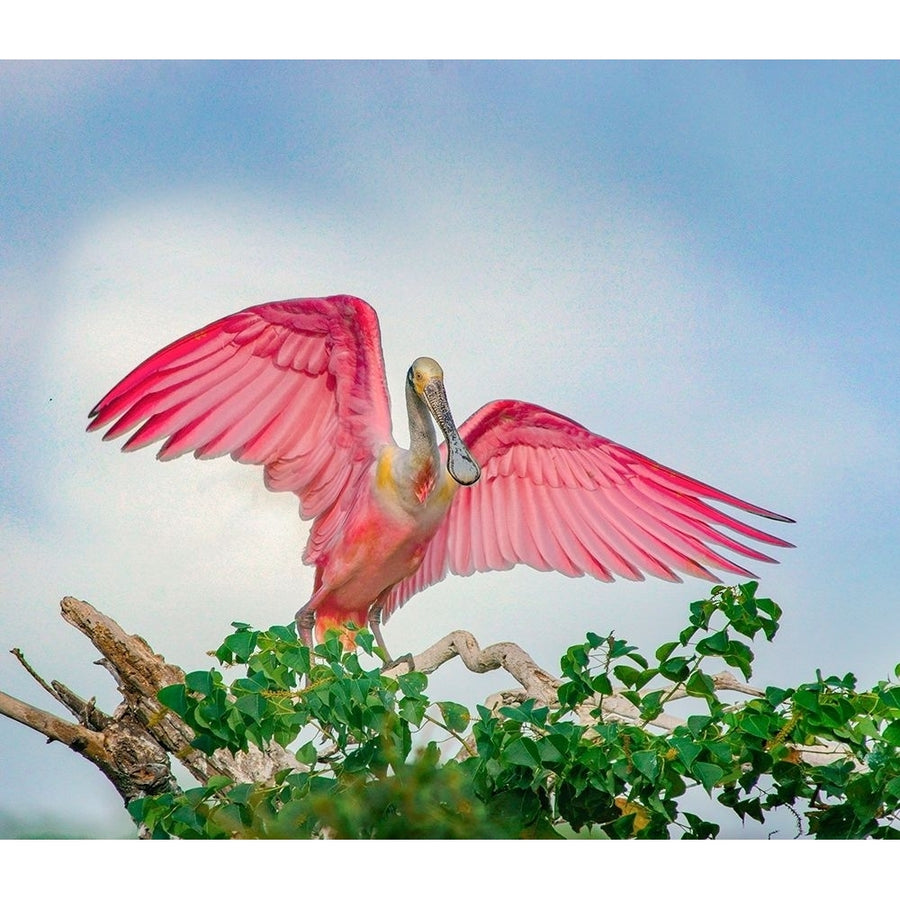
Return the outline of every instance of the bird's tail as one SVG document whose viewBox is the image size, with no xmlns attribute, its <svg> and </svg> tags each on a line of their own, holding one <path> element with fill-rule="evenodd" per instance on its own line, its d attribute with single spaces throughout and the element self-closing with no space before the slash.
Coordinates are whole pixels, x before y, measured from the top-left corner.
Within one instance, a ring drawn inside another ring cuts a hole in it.
<svg viewBox="0 0 900 900">
<path fill-rule="evenodd" d="M 329 605 L 324 605 L 316 610 L 315 639 L 318 644 L 324 642 L 327 632 L 332 631 L 337 631 L 342 644 L 348 651 L 356 648 L 355 634 L 358 629 L 366 626 L 366 611 L 349 610 Z"/>
</svg>

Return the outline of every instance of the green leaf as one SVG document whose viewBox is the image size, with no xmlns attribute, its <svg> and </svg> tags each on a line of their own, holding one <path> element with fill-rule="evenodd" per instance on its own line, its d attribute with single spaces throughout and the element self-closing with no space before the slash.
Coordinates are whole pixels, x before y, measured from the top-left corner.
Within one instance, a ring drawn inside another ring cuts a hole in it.
<svg viewBox="0 0 900 900">
<path fill-rule="evenodd" d="M 295 622 L 288 625 L 274 625 L 269 628 L 268 633 L 278 641 L 284 643 L 291 643 L 297 641 Z"/>
<path fill-rule="evenodd" d="M 237 709 L 257 722 L 261 721 L 266 710 L 267 702 L 265 698 L 259 693 L 255 693 L 242 696 L 234 702 Z"/>
<path fill-rule="evenodd" d="M 635 707 L 640 708 L 643 699 L 640 693 L 635 690 L 622 690 L 619 695 L 634 705 Z"/>
<path fill-rule="evenodd" d="M 400 699 L 398 703 L 398 713 L 401 718 L 417 726 L 421 724 L 426 708 L 427 700 L 419 696 L 415 697 L 411 697 L 407 696 Z"/>
<path fill-rule="evenodd" d="M 699 715 L 692 715 L 688 717 L 686 725 L 695 738 L 701 735 L 712 721 L 711 716 Z"/>
<path fill-rule="evenodd" d="M 792 691 L 770 686 L 765 689 L 765 695 L 768 702 L 772 707 L 776 707 L 792 695 Z"/>
<path fill-rule="evenodd" d="M 267 678 L 261 673 L 254 673 L 253 677 L 235 679 L 232 685 L 232 693 L 258 693 L 263 690 L 267 690 L 270 686 Z"/>
<path fill-rule="evenodd" d="M 696 648 L 697 652 L 702 655 L 720 655 L 727 651 L 729 646 L 729 641 L 727 629 L 723 629 L 708 636 L 698 641 Z"/>
<path fill-rule="evenodd" d="M 687 657 L 679 656 L 675 657 L 671 656 L 659 665 L 659 673 L 669 680 L 676 682 L 680 682 L 687 678 L 690 671 L 690 659 Z"/>
<path fill-rule="evenodd" d="M 233 784 L 233 779 L 225 775 L 214 775 L 207 780 L 206 787 L 207 791 L 218 791 Z"/>
<path fill-rule="evenodd" d="M 183 718 L 188 710 L 187 692 L 184 684 L 179 683 L 164 687 L 158 692 L 157 697 L 160 702 L 176 713 L 179 717 Z"/>
<path fill-rule="evenodd" d="M 418 698 L 427 685 L 427 677 L 422 673 L 417 671 L 413 671 L 396 676 L 399 687 L 406 697 L 414 697 Z"/>
<path fill-rule="evenodd" d="M 614 675 L 627 687 L 631 687 L 639 680 L 642 675 L 642 671 L 627 665 L 622 664 L 614 667 L 613 670 Z"/>
<path fill-rule="evenodd" d="M 666 661 L 675 649 L 681 645 L 678 641 L 673 641 L 661 645 L 656 651 L 655 656 L 658 662 L 662 663 Z"/>
<path fill-rule="evenodd" d="M 256 788 L 255 784 L 247 783 L 240 783 L 230 790 L 228 794 L 228 798 L 231 803 L 242 806 L 247 804 Z"/>
<path fill-rule="evenodd" d="M 697 670 L 690 675 L 685 684 L 685 688 L 688 694 L 695 696 L 708 697 L 715 697 L 715 685 L 712 678 L 704 672 Z"/>
<path fill-rule="evenodd" d="M 634 687 L 639 690 L 655 678 L 658 673 L 657 669 L 648 668 L 639 675 L 634 684 Z"/>
<path fill-rule="evenodd" d="M 709 794 L 720 779 L 724 776 L 725 770 L 719 766 L 711 763 L 699 762 L 695 762 L 691 768 L 691 772 L 703 786 Z"/>
<path fill-rule="evenodd" d="M 796 691 L 793 697 L 793 704 L 809 712 L 818 712 L 820 703 L 819 692 L 817 691 L 801 688 Z"/>
<path fill-rule="evenodd" d="M 357 646 L 370 656 L 374 654 L 374 635 L 366 629 L 359 631 L 356 635 L 356 640 Z"/>
<path fill-rule="evenodd" d="M 658 756 L 655 750 L 635 751 L 631 756 L 631 761 L 635 768 L 651 782 L 655 782 L 660 770 L 660 764 Z"/>
<path fill-rule="evenodd" d="M 543 767 L 540 753 L 534 741 L 528 737 L 522 736 L 511 742 L 504 750 L 502 754 L 502 759 L 509 764 L 524 766 L 532 769 Z"/>
<path fill-rule="evenodd" d="M 759 609 L 764 613 L 769 616 L 773 622 L 777 622 L 780 618 L 782 614 L 781 608 L 769 598 L 757 598 L 756 603 Z M 769 636 L 767 631 L 767 637 Z"/>
<path fill-rule="evenodd" d="M 630 656 L 637 648 L 629 644 L 625 640 L 617 639 L 612 639 L 609 654 L 610 659 L 619 658 L 623 656 Z"/>
<path fill-rule="evenodd" d="M 713 759 L 725 766 L 730 766 L 732 762 L 732 751 L 729 744 L 717 739 L 703 741 L 702 746 Z"/>
<path fill-rule="evenodd" d="M 565 657 L 563 657 L 563 671 L 569 674 L 573 674 L 586 668 L 589 663 L 589 657 L 584 645 L 574 645 L 568 649 Z"/>
<path fill-rule="evenodd" d="M 742 717 L 739 723 L 739 729 L 760 738 L 765 739 L 769 736 L 771 719 L 766 716 L 758 714 L 749 714 Z"/>
<path fill-rule="evenodd" d="M 752 673 L 751 664 L 754 656 L 749 647 L 742 643 L 737 641 L 729 641 L 727 650 L 723 655 L 724 660 L 730 665 L 734 666 L 740 669 L 745 678 L 750 678 Z"/>
<path fill-rule="evenodd" d="M 571 681 L 566 681 L 561 684 L 557 691 L 557 696 L 561 706 L 565 709 L 572 709 L 590 696 L 592 692 L 579 683 Z M 611 690 L 606 693 L 612 693 Z"/>
<path fill-rule="evenodd" d="M 561 762 L 565 759 L 564 753 L 550 737 L 544 737 L 537 741 L 537 748 L 541 761 L 548 764 L 553 764 Z"/>
<path fill-rule="evenodd" d="M 651 716 L 654 718 L 662 711 L 662 699 L 667 692 L 663 690 L 657 690 L 648 693 L 643 696 L 640 708 L 644 717 Z"/>
<path fill-rule="evenodd" d="M 685 817 L 691 830 L 683 836 L 684 838 L 703 839 L 715 838 L 718 834 L 720 829 L 719 825 L 705 821 L 693 813 L 686 812 Z"/>
<path fill-rule="evenodd" d="M 173 822 L 185 825 L 194 833 L 203 834 L 203 822 L 198 816 L 196 812 L 193 808 L 186 806 L 180 806 L 173 812 L 172 817 Z"/>
<path fill-rule="evenodd" d="M 684 646 L 687 646 L 698 630 L 698 627 L 692 625 L 682 630 L 679 634 L 679 643 Z"/>
<path fill-rule="evenodd" d="M 460 732 L 464 731 L 468 726 L 471 718 L 469 710 L 462 704 L 446 701 L 442 701 L 437 703 L 445 725 L 451 731 Z"/>
<path fill-rule="evenodd" d="M 682 761 L 689 770 L 699 754 L 701 753 L 702 749 L 694 740 L 684 737 L 673 737 L 670 740 L 671 745 L 675 748 Z"/>
<path fill-rule="evenodd" d="M 510 720 L 521 723 L 526 723 L 530 721 L 530 716 L 528 710 L 524 709 L 519 706 L 503 706 L 498 711 Z"/>
<path fill-rule="evenodd" d="M 191 746 L 198 750 L 205 755 L 210 755 L 221 746 L 219 742 L 209 734 L 197 734 L 190 742 Z"/>
<path fill-rule="evenodd" d="M 126 808 L 132 818 L 136 822 L 146 822 L 145 816 L 147 811 L 153 802 L 153 798 L 143 797 L 131 801 L 126 804 Z"/>
<path fill-rule="evenodd" d="M 891 709 L 900 710 L 900 687 L 892 687 L 881 691 L 880 698 L 882 703 Z"/>
<path fill-rule="evenodd" d="M 188 673 L 185 677 L 185 684 L 189 690 L 205 695 L 211 693 L 214 687 L 213 673 L 209 671 L 196 671 Z"/>
<path fill-rule="evenodd" d="M 882 736 L 884 741 L 894 746 L 900 746 L 900 720 L 896 720 L 891 722 L 884 731 Z"/>
<path fill-rule="evenodd" d="M 234 656 L 237 661 L 241 663 L 246 663 L 256 646 L 257 637 L 257 633 L 249 630 L 242 630 L 226 637 L 223 644 Z"/>
</svg>

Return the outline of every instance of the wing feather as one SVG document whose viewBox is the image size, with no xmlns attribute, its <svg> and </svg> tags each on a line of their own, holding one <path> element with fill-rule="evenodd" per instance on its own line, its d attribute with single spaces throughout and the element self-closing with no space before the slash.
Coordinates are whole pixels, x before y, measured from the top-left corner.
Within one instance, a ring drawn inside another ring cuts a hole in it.
<svg viewBox="0 0 900 900">
<path fill-rule="evenodd" d="M 176 341 L 154 354 L 116 385 L 92 410 L 89 431 L 106 427 L 105 440 L 133 432 L 122 449 L 134 450 L 162 440 L 159 459 L 170 459 L 190 451 L 202 459 L 229 454 L 239 462 L 262 465 L 268 488 L 297 493 L 304 517 L 317 517 L 332 507 L 343 489 L 367 471 L 382 445 L 392 443 L 389 401 L 384 378 L 380 331 L 375 311 L 364 301 L 346 295 L 298 299 L 255 306 L 219 320 Z"/>
<path fill-rule="evenodd" d="M 511 568 L 518 556 L 514 543 L 512 531 L 518 515 L 517 495 L 513 485 L 508 479 L 499 479 L 496 484 L 498 495 L 496 501 L 506 513 L 501 517 L 494 516 L 493 521 L 499 557 L 494 568 L 500 570 Z"/>
<path fill-rule="evenodd" d="M 572 576 L 588 574 L 605 581 L 618 577 L 641 581 L 646 573 L 669 581 L 681 581 L 679 573 L 716 581 L 715 570 L 752 577 L 752 572 L 717 550 L 716 546 L 758 562 L 775 562 L 773 558 L 730 535 L 781 547 L 790 547 L 789 542 L 753 527 L 711 504 L 715 503 L 782 522 L 792 521 L 662 465 L 645 456 L 591 432 L 569 418 L 521 401 L 497 401 L 488 404 L 463 423 L 459 431 L 482 468 L 482 478 L 473 486 L 458 489 L 447 519 L 431 543 L 419 571 L 395 587 L 384 610 L 387 616 L 419 590 L 442 579 L 448 571 L 463 574 L 524 564 L 540 570 L 554 569 Z"/>
<path fill-rule="evenodd" d="M 522 560 L 538 571 L 550 571 L 554 568 L 548 558 L 548 549 L 545 545 L 543 529 L 535 496 L 535 490 L 520 490 L 519 495 L 522 502 L 522 523 L 527 539 L 527 544 L 529 555 Z M 529 483 L 525 481 L 520 483 Z M 451 507 L 451 516 L 453 511 Z"/>
<path fill-rule="evenodd" d="M 644 575 L 640 567 L 648 568 L 653 562 L 640 547 L 636 547 L 626 534 L 621 531 L 608 517 L 599 502 L 603 497 L 596 497 L 586 492 L 574 492 L 570 498 L 573 515 L 585 524 L 586 539 L 599 551 L 608 553 L 609 566 L 613 572 L 629 580 L 644 580 Z"/>
</svg>

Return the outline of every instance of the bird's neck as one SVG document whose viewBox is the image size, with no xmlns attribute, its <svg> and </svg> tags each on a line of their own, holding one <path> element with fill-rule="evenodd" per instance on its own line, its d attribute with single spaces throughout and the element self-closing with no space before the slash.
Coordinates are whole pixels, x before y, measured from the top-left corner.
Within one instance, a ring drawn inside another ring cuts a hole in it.
<svg viewBox="0 0 900 900">
<path fill-rule="evenodd" d="M 417 499 L 422 503 L 429 496 L 436 483 L 441 464 L 434 425 L 427 406 L 413 388 L 407 385 L 406 392 L 410 439 L 410 448 L 406 460 L 408 480 Z"/>
</svg>

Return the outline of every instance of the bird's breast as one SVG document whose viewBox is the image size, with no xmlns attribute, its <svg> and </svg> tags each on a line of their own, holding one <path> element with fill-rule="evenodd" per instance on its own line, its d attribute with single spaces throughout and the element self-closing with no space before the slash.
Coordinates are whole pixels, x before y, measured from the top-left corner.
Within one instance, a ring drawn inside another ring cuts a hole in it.
<svg viewBox="0 0 900 900">
<path fill-rule="evenodd" d="M 429 457 L 414 465 L 407 452 L 395 447 L 385 447 L 376 463 L 373 492 L 377 499 L 388 511 L 401 516 L 408 516 L 417 522 L 423 523 L 440 520 L 450 508 L 458 484 Z"/>
</svg>

